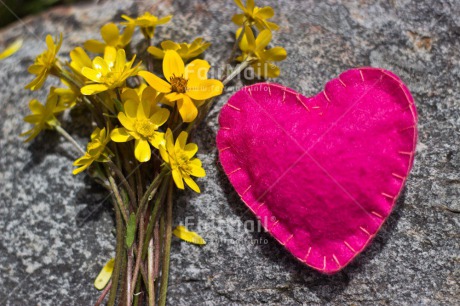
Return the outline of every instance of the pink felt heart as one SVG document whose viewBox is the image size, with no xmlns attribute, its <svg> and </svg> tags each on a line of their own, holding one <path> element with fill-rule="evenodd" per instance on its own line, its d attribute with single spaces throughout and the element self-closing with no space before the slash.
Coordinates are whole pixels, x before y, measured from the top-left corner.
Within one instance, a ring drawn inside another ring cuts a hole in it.
<svg viewBox="0 0 460 306">
<path fill-rule="evenodd" d="M 391 211 L 402 189 L 413 163 L 417 134 L 416 124 L 417 120 L 416 108 L 409 90 L 396 75 L 383 69 L 361 68 L 347 71 L 328 83 L 323 91 L 314 97 L 307 98 L 291 89 L 275 84 L 261 83 L 246 87 L 234 94 L 223 108 L 219 117 L 220 129 L 217 136 L 217 145 L 223 168 L 233 186 L 250 210 L 259 218 L 266 229 L 299 260 L 324 273 L 335 273 L 345 266 L 366 247 L 379 230 Z"/>
</svg>

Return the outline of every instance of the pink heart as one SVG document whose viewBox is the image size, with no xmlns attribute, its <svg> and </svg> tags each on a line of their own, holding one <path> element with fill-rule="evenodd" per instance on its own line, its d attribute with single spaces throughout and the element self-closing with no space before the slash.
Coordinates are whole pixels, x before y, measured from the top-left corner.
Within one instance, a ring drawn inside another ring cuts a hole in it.
<svg viewBox="0 0 460 306">
<path fill-rule="evenodd" d="M 223 108 L 219 117 L 220 129 L 216 138 L 221 164 L 231 183 L 251 211 L 259 218 L 266 229 L 299 260 L 311 267 L 325 273 L 335 273 L 344 267 L 365 248 L 377 233 L 392 210 L 406 180 L 413 163 L 417 134 L 417 117 L 416 108 L 409 90 L 396 75 L 383 69 L 369 68 L 347 70 L 337 78 L 327 83 L 324 91 L 313 97 L 307 98 L 291 89 L 276 84 L 260 83 L 246 87 L 234 94 Z"/>
</svg>

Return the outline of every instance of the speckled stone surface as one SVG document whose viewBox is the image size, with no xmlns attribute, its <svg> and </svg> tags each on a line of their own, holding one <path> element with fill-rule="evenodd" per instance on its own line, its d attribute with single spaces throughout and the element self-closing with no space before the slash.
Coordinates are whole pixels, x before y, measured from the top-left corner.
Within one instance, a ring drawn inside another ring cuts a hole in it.
<svg viewBox="0 0 460 306">
<path fill-rule="evenodd" d="M 281 64 L 282 76 L 276 81 L 309 95 L 319 92 L 326 82 L 348 68 L 362 66 L 382 67 L 398 74 L 411 90 L 418 106 L 420 134 L 415 165 L 405 190 L 394 211 L 372 245 L 348 267 L 334 276 L 324 276 L 299 263 L 270 236 L 257 228 L 255 219 L 239 199 L 219 167 L 215 146 L 218 110 L 231 94 L 231 89 L 218 100 L 218 104 L 196 137 L 208 176 L 198 181 L 204 192 L 198 196 L 188 192 L 179 196 L 176 202 L 176 223 L 188 223 L 190 228 L 198 231 L 209 243 L 202 248 L 173 239 L 170 289 L 168 299 L 170 305 L 253 305 L 265 303 L 275 305 L 452 305 L 460 303 L 460 238 L 459 215 L 446 209 L 460 210 L 460 4 L 458 0 L 430 1 L 259 1 L 274 6 L 281 30 L 275 34 L 274 42 L 285 47 L 290 57 Z M 49 131 L 30 144 L 23 144 L 17 135 L 28 127 L 21 120 L 27 112 L 27 103 L 33 97 L 44 99 L 46 92 L 29 93 L 21 88 L 31 79 L 25 69 L 43 48 L 45 34 L 63 32 L 65 39 L 62 51 L 67 52 L 87 39 L 96 37 L 99 26 L 110 20 L 118 20 L 121 13 L 134 14 L 148 7 L 159 14 L 175 14 L 172 24 L 157 30 L 157 39 L 187 40 L 200 35 L 214 43 L 205 57 L 213 64 L 221 62 L 228 56 L 235 28 L 229 21 L 236 8 L 231 1 L 192 1 L 136 2 L 117 0 L 56 9 L 18 22 L 0 32 L 0 46 L 19 35 L 25 38 L 25 45 L 17 54 L 0 63 L 0 232 L 0 305 L 91 305 L 99 296 L 92 283 L 100 268 L 114 253 L 113 214 L 106 193 L 83 175 L 75 177 L 71 174 L 74 151 L 61 138 Z M 75 124 L 63 124 L 84 145 L 88 134 L 83 113 L 71 112 Z"/>
</svg>

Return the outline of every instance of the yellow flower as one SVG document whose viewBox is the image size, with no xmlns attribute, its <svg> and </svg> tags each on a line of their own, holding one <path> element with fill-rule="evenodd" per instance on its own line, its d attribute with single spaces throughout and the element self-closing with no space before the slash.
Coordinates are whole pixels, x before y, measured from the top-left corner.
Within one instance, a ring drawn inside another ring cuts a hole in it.
<svg viewBox="0 0 460 306">
<path fill-rule="evenodd" d="M 169 110 L 161 108 L 151 113 L 152 109 L 151 101 L 146 93 L 146 95 L 142 97 L 141 103 L 130 99 L 124 103 L 124 112 L 118 113 L 118 118 L 123 127 L 114 129 L 111 133 L 111 139 L 116 142 L 126 142 L 135 139 L 135 156 L 138 161 L 143 162 L 149 161 L 151 157 L 151 149 L 149 143 L 157 149 L 162 141 L 164 141 L 164 133 L 158 131 L 159 127 L 165 123 L 169 116 Z"/>
<path fill-rule="evenodd" d="M 44 52 L 37 56 L 34 63 L 28 69 L 29 73 L 36 75 L 35 79 L 30 82 L 25 88 L 27 89 L 36 90 L 42 86 L 46 79 L 49 74 L 54 73 L 53 70 L 57 68 L 56 64 L 57 60 L 56 57 L 62 43 L 62 35 L 61 33 L 59 40 L 55 43 L 52 38 L 51 35 L 47 35 L 46 40 L 47 48 Z"/>
<path fill-rule="evenodd" d="M 245 33 L 242 38 L 239 45 L 242 51 L 242 55 L 236 58 L 236 60 L 241 62 L 245 60 L 250 60 L 255 73 L 260 77 L 267 78 L 271 78 L 278 77 L 280 73 L 280 69 L 273 62 L 281 61 L 285 59 L 287 55 L 286 51 L 284 48 L 277 46 L 270 49 L 265 49 L 271 40 L 272 34 L 270 30 L 262 30 L 256 39 L 250 27 L 244 27 Z M 236 34 L 237 38 L 242 30 L 242 29 L 239 29 Z"/>
<path fill-rule="evenodd" d="M 114 47 L 105 47 L 104 58 L 96 57 L 92 62 L 92 68 L 86 67 L 82 68 L 81 73 L 88 79 L 97 84 L 92 84 L 86 85 L 81 88 L 81 93 L 84 95 L 92 95 L 112 89 L 124 86 L 125 82 L 127 78 L 136 74 L 139 64 L 132 68 L 135 59 L 135 55 L 131 61 L 127 62 L 125 52 L 122 48 L 117 51 Z"/>
<path fill-rule="evenodd" d="M 61 79 L 61 82 L 67 86 L 67 88 L 57 88 L 51 87 L 51 93 L 49 94 L 55 94 L 58 98 L 58 102 L 56 108 L 57 111 L 63 111 L 67 109 L 71 108 L 75 106 L 77 102 L 77 100 L 81 95 L 81 94 L 78 88 L 76 88 L 65 81 L 65 80 Z"/>
<path fill-rule="evenodd" d="M 161 144 L 159 148 L 161 156 L 171 169 L 173 179 L 176 185 L 180 189 L 184 189 L 184 182 L 193 190 L 198 193 L 200 193 L 200 189 L 193 179 L 189 176 L 204 177 L 206 174 L 201 162 L 198 158 L 193 158 L 199 147 L 194 143 L 187 143 L 188 133 L 184 131 L 181 132 L 174 143 L 172 131 L 168 128 L 165 135 L 165 142 Z"/>
<path fill-rule="evenodd" d="M 142 101 L 148 101 L 150 104 L 150 114 L 152 114 L 160 108 L 159 104 L 162 98 L 162 94 L 158 94 L 156 90 L 142 83 L 140 87 L 135 89 L 130 88 L 126 88 L 122 91 L 121 95 L 121 99 L 124 104 L 130 100 L 134 101 L 138 104 L 142 103 Z"/>
<path fill-rule="evenodd" d="M 196 59 L 184 67 L 184 62 L 176 51 L 170 50 L 166 50 L 163 62 L 163 73 L 167 82 L 155 75 L 147 71 L 141 71 L 137 74 L 144 78 L 149 85 L 159 92 L 165 94 L 164 103 L 171 105 L 177 101 L 177 106 L 180 114 L 184 122 L 191 122 L 196 118 L 198 111 L 195 103 L 221 94 L 223 89 L 223 84 L 219 80 L 207 79 L 207 73 L 210 67 L 209 63 L 204 60 Z"/>
<path fill-rule="evenodd" d="M 72 70 L 77 73 L 77 74 L 82 76 L 82 68 L 87 67 L 91 68 L 92 66 L 92 62 L 90 58 L 83 48 L 79 47 L 76 47 L 75 49 L 70 52 L 70 55 L 71 61 L 69 65 Z"/>
<path fill-rule="evenodd" d="M 208 42 L 204 42 L 202 38 L 196 38 L 191 44 L 185 43 L 176 43 L 172 41 L 168 40 L 162 42 L 161 45 L 162 49 L 152 46 L 147 49 L 148 52 L 158 59 L 163 59 L 165 54 L 165 50 L 172 50 L 176 51 L 182 59 L 186 62 L 190 59 L 196 57 L 205 51 L 205 50 L 212 44 Z"/>
<path fill-rule="evenodd" d="M 24 118 L 24 121 L 34 125 L 33 128 L 21 134 L 20 136 L 29 136 L 25 141 L 26 143 L 36 137 L 42 130 L 47 129 L 51 129 L 56 126 L 59 125 L 59 121 L 56 119 L 55 114 L 61 111 L 57 109 L 58 98 L 57 95 L 50 93 L 44 106 L 38 100 L 34 99 L 30 101 L 29 106 L 32 113 Z"/>
<path fill-rule="evenodd" d="M 167 16 L 159 19 L 158 17 L 153 15 L 148 12 L 144 13 L 145 14 L 134 19 L 126 15 L 122 15 L 122 18 L 128 21 L 121 24 L 130 25 L 134 25 L 139 27 L 144 36 L 148 39 L 153 38 L 156 26 L 165 24 L 171 20 L 172 14 Z"/>
<path fill-rule="evenodd" d="M 108 161 L 108 155 L 105 151 L 107 143 L 111 140 L 110 139 L 104 127 L 102 130 L 100 128 L 96 128 L 91 135 L 91 140 L 88 144 L 86 153 L 81 157 L 76 160 L 73 165 L 79 167 L 75 169 L 71 172 L 75 175 L 82 172 L 86 169 L 94 162 L 104 162 Z"/>
<path fill-rule="evenodd" d="M 19 38 L 5 48 L 5 50 L 1 51 L 0 54 L 0 60 L 6 59 L 15 53 L 21 48 L 23 44 L 23 40 L 20 38 Z"/>
<path fill-rule="evenodd" d="M 105 47 L 108 46 L 114 47 L 118 49 L 122 49 L 129 44 L 132 38 L 135 28 L 134 24 L 128 24 L 121 34 L 116 24 L 112 23 L 108 23 L 103 26 L 100 31 L 103 42 L 96 40 L 89 40 L 84 43 L 84 48 L 91 52 L 98 53 L 104 53 Z"/>
<path fill-rule="evenodd" d="M 243 24 L 250 26 L 255 25 L 259 31 L 265 29 L 274 30 L 278 30 L 279 26 L 272 22 L 266 21 L 274 16 L 274 11 L 272 7 L 266 6 L 262 8 L 255 6 L 254 0 L 247 0 L 245 7 L 241 0 L 234 0 L 235 4 L 244 12 L 241 14 L 236 14 L 232 17 L 232 21 L 239 26 L 243 26 Z"/>
</svg>

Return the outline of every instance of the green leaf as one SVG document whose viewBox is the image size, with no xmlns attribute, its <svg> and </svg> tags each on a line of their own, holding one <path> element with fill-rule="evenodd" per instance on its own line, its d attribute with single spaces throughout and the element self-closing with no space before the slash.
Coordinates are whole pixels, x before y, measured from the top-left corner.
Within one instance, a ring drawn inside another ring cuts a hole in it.
<svg viewBox="0 0 460 306">
<path fill-rule="evenodd" d="M 134 241 L 136 230 L 136 215 L 135 213 L 131 213 L 131 215 L 130 215 L 127 227 L 126 240 L 126 244 L 129 249 L 132 245 Z"/>
</svg>

